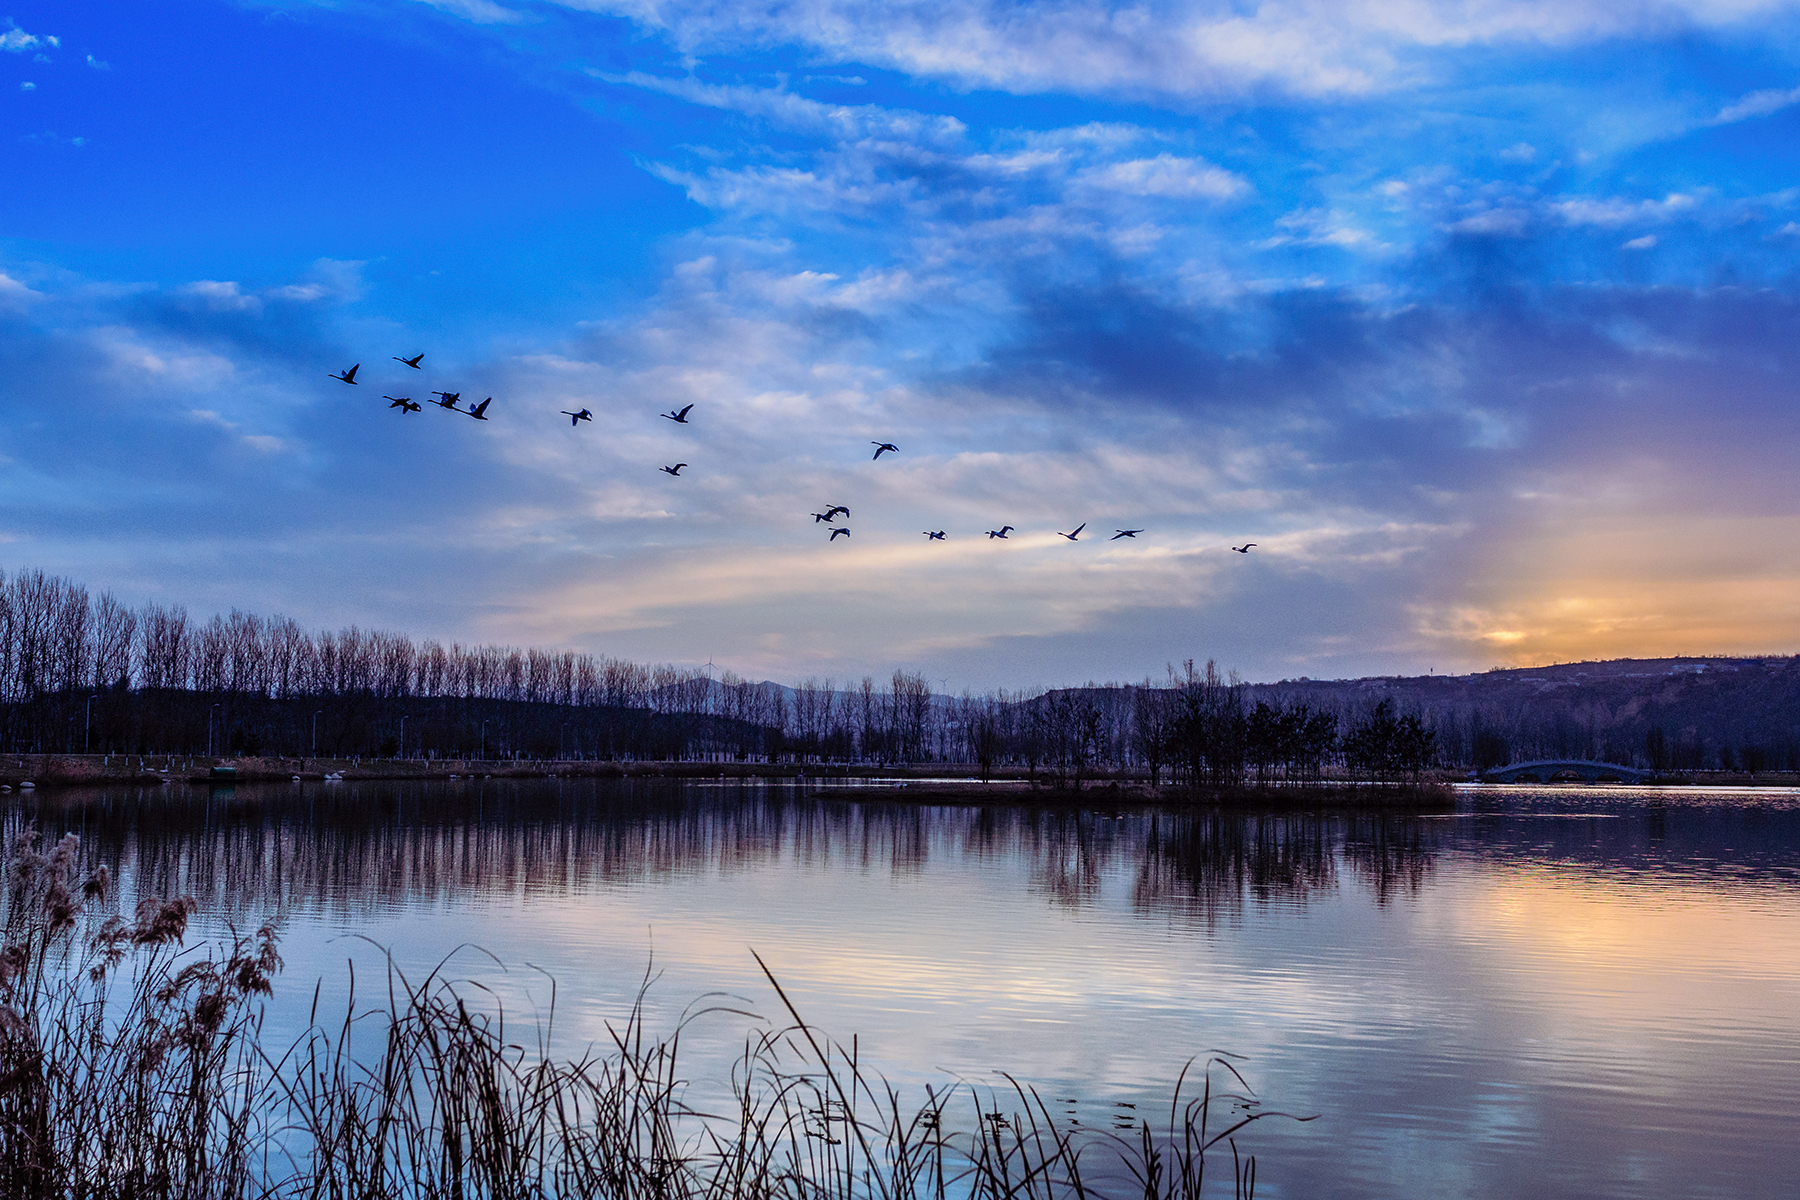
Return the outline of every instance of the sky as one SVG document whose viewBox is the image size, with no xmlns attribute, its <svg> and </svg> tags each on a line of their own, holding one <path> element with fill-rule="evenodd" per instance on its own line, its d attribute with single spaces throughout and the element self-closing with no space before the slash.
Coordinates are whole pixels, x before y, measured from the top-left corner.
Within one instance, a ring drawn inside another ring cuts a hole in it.
<svg viewBox="0 0 1800 1200">
<path fill-rule="evenodd" d="M 0 29 L 0 569 L 43 568 L 126 598 L 394 630 L 714 666 L 785 682 L 910 670 L 948 691 L 1160 677 L 1168 663 L 1213 657 L 1252 680 L 1462 671 L 1600 657 L 1800 652 L 1800 4 L 1763 0 L 1323 0 L 1007 3 L 1002 0 L 180 0 L 151 4 L 14 1 Z M 487 422 L 383 401 L 441 389 L 492 400 Z M 839 539 L 809 514 L 849 506 Z"/>
</svg>

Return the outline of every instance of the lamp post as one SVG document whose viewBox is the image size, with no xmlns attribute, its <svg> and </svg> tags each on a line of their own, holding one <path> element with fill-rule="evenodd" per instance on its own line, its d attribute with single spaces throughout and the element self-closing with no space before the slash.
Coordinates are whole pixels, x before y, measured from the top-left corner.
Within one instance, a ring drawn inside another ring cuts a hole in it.
<svg viewBox="0 0 1800 1200">
<path fill-rule="evenodd" d="M 89 753 L 91 742 L 91 707 L 93 700 L 98 699 L 97 695 L 90 695 L 86 702 L 86 715 L 84 733 L 84 754 Z"/>
<path fill-rule="evenodd" d="M 322 710 L 316 710 L 312 717 L 311 755 L 315 758 L 317 757 L 317 723 L 318 717 L 322 712 Z"/>
<path fill-rule="evenodd" d="M 221 706 L 217 702 L 209 708 L 208 749 L 208 758 L 214 757 L 214 718 L 216 714 L 216 709 Z"/>
<path fill-rule="evenodd" d="M 485 730 L 487 722 L 484 719 L 481 723 L 481 757 L 484 761 L 486 757 L 486 735 Z"/>
<path fill-rule="evenodd" d="M 405 725 L 407 717 L 404 713 L 400 719 L 400 751 L 398 757 L 405 758 Z"/>
</svg>

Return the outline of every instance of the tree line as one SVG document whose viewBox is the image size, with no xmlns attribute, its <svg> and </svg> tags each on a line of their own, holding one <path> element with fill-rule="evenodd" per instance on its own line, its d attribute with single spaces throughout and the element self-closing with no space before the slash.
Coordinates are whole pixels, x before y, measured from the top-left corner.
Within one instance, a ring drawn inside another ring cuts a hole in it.
<svg viewBox="0 0 1800 1200">
<path fill-rule="evenodd" d="M 1301 700 L 1251 699 L 1248 685 L 1209 662 L 1134 685 L 942 697 L 920 676 L 896 670 L 886 682 L 806 679 L 792 689 L 670 664 L 645 664 L 584 653 L 438 641 L 378 630 L 309 631 L 292 619 L 234 611 L 199 621 L 181 607 L 151 603 L 136 607 L 35 569 L 0 575 L 0 749 L 13 753 L 443 757 L 450 758 L 753 759 L 855 763 L 973 762 L 982 773 L 1021 767 L 1069 782 L 1120 769 L 1147 771 L 1160 780 L 1214 786 L 1313 782 L 1335 765 L 1378 780 L 1415 777 L 1434 761 L 1434 735 L 1415 714 L 1397 715 L 1388 703 L 1350 714 Z"/>
</svg>

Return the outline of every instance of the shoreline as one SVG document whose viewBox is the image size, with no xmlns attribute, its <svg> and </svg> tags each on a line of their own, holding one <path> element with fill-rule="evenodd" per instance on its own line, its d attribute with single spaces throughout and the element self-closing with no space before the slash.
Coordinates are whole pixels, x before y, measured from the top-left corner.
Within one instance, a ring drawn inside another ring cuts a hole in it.
<svg viewBox="0 0 1800 1200">
<path fill-rule="evenodd" d="M 996 770 L 982 783 L 973 764 L 822 764 L 549 760 L 524 762 L 505 760 L 212 759 L 194 756 L 139 756 L 0 755 L 0 786 L 15 795 L 85 788 L 178 785 L 224 789 L 240 784 L 347 782 L 463 782 L 479 780 L 521 781 L 563 779 L 659 779 L 816 785 L 820 793 L 852 790 L 890 802 L 1118 807 L 1354 808 L 1365 809 L 1445 810 L 1456 806 L 1455 791 L 1443 780 L 1387 785 L 1341 781 L 1216 788 L 1150 784 L 1143 772 L 1097 772 L 1078 783 L 1020 769 Z"/>
<path fill-rule="evenodd" d="M 305 782 L 454 782 L 471 780 L 644 779 L 764 781 L 787 784 L 856 785 L 881 781 L 884 789 L 923 801 L 1073 803 L 1112 805 L 1407 808 L 1454 807 L 1457 790 L 1470 791 L 1473 781 L 1451 771 L 1432 772 L 1416 783 L 1377 783 L 1334 778 L 1300 783 L 1245 784 L 1222 788 L 1151 785 L 1142 769 L 1095 770 L 1076 784 L 1053 773 L 1015 767 L 995 768 L 983 782 L 974 763 L 848 764 L 693 761 L 262 758 L 213 758 L 184 755 L 4 755 L 0 756 L 0 787 L 13 792 L 88 787 L 182 784 L 200 786 Z M 1576 790 L 1583 788 L 1697 786 L 1788 788 L 1800 786 L 1800 773 L 1683 772 L 1636 785 L 1560 783 L 1531 786 Z"/>
</svg>

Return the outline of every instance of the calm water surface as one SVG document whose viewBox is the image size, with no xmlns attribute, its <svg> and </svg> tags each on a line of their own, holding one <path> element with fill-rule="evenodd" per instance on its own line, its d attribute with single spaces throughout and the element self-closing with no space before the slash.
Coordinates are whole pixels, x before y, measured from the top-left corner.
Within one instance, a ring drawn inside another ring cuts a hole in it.
<svg viewBox="0 0 1800 1200">
<path fill-rule="evenodd" d="M 1260 1194 L 1291 1197 L 1800 1196 L 1800 794 L 1766 791 L 1484 788 L 1463 793 L 1457 814 L 1435 817 L 1116 814 L 1024 807 L 917 807 L 877 788 L 808 793 L 749 784 L 484 783 L 239 787 L 230 795 L 170 788 L 14 800 L 13 821 L 32 814 L 47 833 L 72 828 L 118 872 L 125 894 L 195 894 L 214 930 L 280 916 L 288 968 L 268 1020 L 277 1040 L 301 1032 L 317 979 L 341 1012 L 352 958 L 366 990 L 384 947 L 415 973 L 450 955 L 456 974 L 492 985 L 515 1009 L 550 999 L 542 970 L 557 980 L 556 1046 L 574 1054 L 627 1013 L 649 969 L 651 1024 L 667 1031 L 702 994 L 724 990 L 773 1018 L 779 1005 L 749 952 L 762 954 L 807 1018 L 906 1087 L 1014 1073 L 1089 1126 L 1162 1102 L 1186 1059 L 1226 1050 L 1270 1106 L 1321 1118 L 1305 1126 L 1266 1121 L 1249 1140 L 1261 1159 Z M 743 1043 L 745 1019 L 715 1016 L 690 1028 L 685 1052 L 700 1089 Z"/>
</svg>

